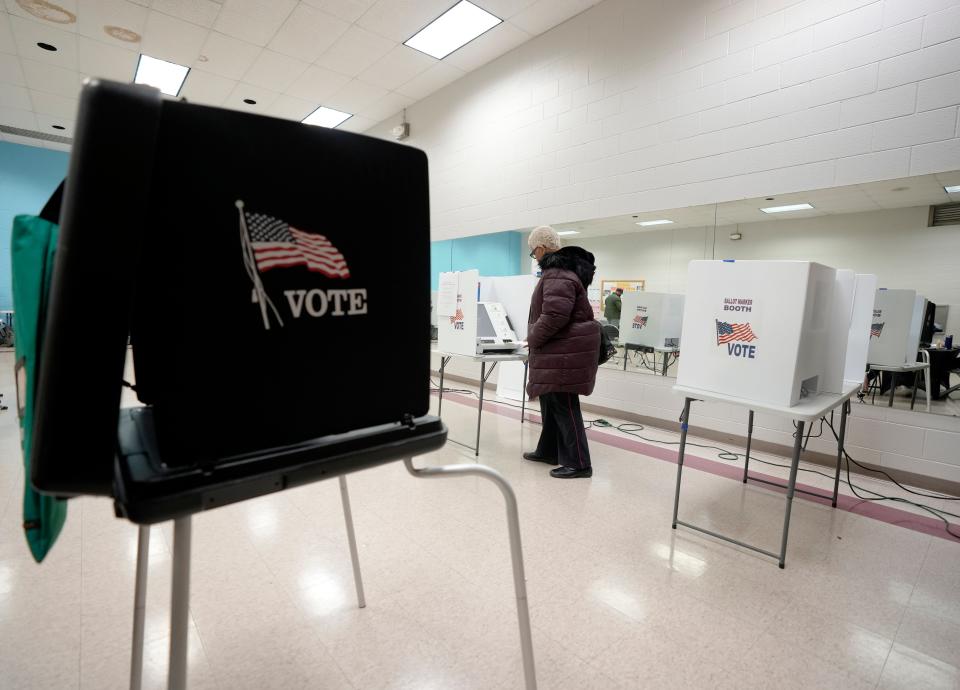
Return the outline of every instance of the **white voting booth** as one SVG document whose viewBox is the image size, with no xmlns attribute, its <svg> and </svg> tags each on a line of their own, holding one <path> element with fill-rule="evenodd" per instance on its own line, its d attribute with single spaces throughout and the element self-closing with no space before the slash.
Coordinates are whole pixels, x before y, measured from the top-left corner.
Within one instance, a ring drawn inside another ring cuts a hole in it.
<svg viewBox="0 0 960 690">
<path fill-rule="evenodd" d="M 817 263 L 802 261 L 702 261 L 690 262 L 681 338 L 685 352 L 678 371 L 677 386 L 695 388 L 763 403 L 786 406 L 796 405 L 803 396 L 820 392 L 841 393 L 843 367 L 834 367 L 830 357 L 845 359 L 848 328 L 832 333 L 836 321 L 833 309 L 837 270 Z"/>
<path fill-rule="evenodd" d="M 918 351 L 923 318 L 927 300 L 917 294 L 915 290 L 889 289 L 880 288 L 876 291 L 870 331 L 868 359 L 870 364 L 885 366 L 895 366 L 915 363 Z"/>
<path fill-rule="evenodd" d="M 538 277 L 534 275 L 518 275 L 499 277 L 481 277 L 480 282 L 480 296 L 482 301 L 499 303 L 504 307 L 517 338 L 521 341 L 526 341 L 530 303 L 534 289 L 538 281 Z M 524 399 L 524 362 L 502 362 L 498 376 L 497 395 L 508 399 L 520 401 Z"/>
<path fill-rule="evenodd" d="M 620 341 L 628 344 L 653 348 L 666 348 L 679 346 L 683 319 L 684 295 L 636 291 L 623 293 L 620 327 Z"/>
<path fill-rule="evenodd" d="M 440 273 L 439 288 L 437 302 L 438 328 L 438 348 L 443 351 L 468 356 L 476 355 L 477 337 L 477 316 L 479 296 L 479 271 L 474 269 L 466 271 Z"/>
<path fill-rule="evenodd" d="M 853 302 L 851 311 L 849 335 L 843 377 L 846 383 L 862 383 L 864 378 L 868 356 L 874 302 L 878 281 L 877 276 L 872 274 L 857 274 L 855 277 Z"/>
</svg>

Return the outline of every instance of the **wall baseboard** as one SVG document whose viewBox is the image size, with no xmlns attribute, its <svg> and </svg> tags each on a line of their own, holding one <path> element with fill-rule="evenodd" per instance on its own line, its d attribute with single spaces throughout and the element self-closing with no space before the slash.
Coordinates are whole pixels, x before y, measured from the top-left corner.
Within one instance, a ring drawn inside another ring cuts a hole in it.
<svg viewBox="0 0 960 690">
<path fill-rule="evenodd" d="M 960 497 L 960 483 L 891 468 L 884 468 L 881 470 L 901 483 L 912 487 Z M 581 408 L 586 412 L 614 417 L 629 422 L 639 423 L 661 431 L 678 433 L 678 429 L 665 424 L 663 419 L 591 404 L 588 398 L 581 398 Z M 702 438 L 732 446 L 730 450 L 741 451 L 745 448 L 746 437 L 693 425 L 690 429 L 691 433 Z M 753 438 L 752 449 L 787 458 L 791 457 L 793 449 L 784 445 Z M 836 469 L 836 456 L 829 454 L 808 450 L 801 455 L 803 461 L 825 467 L 832 473 Z M 445 381 L 457 381 L 475 386 L 479 386 L 479 379 L 453 374 L 445 373 Z M 882 469 L 866 462 L 860 462 L 863 466 L 877 472 Z M 489 381 L 485 386 L 485 391 L 495 391 L 497 386 Z M 861 474 L 865 471 L 856 467 L 852 472 Z M 432 375 L 440 376 L 438 371 L 431 370 Z M 842 467 L 841 480 L 845 475 L 845 471 Z M 922 502 L 923 498 L 917 497 L 918 501 Z M 882 474 L 876 477 L 883 479 Z"/>
</svg>

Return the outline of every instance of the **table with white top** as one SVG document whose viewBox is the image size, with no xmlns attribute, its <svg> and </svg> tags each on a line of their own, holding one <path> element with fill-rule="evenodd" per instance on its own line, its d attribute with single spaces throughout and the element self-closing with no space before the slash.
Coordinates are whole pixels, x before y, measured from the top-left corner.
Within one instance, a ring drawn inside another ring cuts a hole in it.
<svg viewBox="0 0 960 690">
<path fill-rule="evenodd" d="M 890 396 L 888 402 L 888 408 L 893 406 L 895 392 L 897 385 L 897 374 L 914 373 L 914 379 L 910 410 L 914 409 L 916 394 L 921 372 L 929 370 L 930 366 L 927 362 L 917 362 L 915 363 L 907 363 L 899 365 L 886 365 L 867 363 L 868 370 L 880 372 L 887 372 L 891 374 Z M 929 406 L 930 386 L 927 384 L 928 408 L 929 412 Z"/>
<path fill-rule="evenodd" d="M 440 376 L 438 408 L 438 417 L 442 417 L 442 405 L 444 386 L 444 377 L 445 369 L 450 360 L 455 357 L 464 359 L 481 365 L 481 372 L 477 421 L 476 446 L 470 446 L 448 437 L 447 440 L 475 451 L 475 456 L 479 456 L 480 436 L 485 384 L 488 379 L 500 362 L 522 362 L 524 366 L 523 394 L 521 398 L 521 425 L 525 420 L 525 409 L 528 368 L 528 351 L 524 350 L 515 352 L 477 355 L 467 355 L 434 349 L 432 353 L 440 357 L 441 363 L 439 372 Z"/>
<path fill-rule="evenodd" d="M 793 497 L 797 491 L 830 500 L 835 508 L 837 503 L 847 417 L 850 409 L 850 399 L 861 388 L 859 383 L 844 384 L 841 394 L 821 393 L 808 396 L 793 406 L 772 405 L 686 386 L 673 386 L 674 390 L 686 395 L 681 421 L 681 434 L 672 525 L 674 530 L 678 524 L 777 559 L 781 569 L 785 567 L 785 561 Z M 749 410 L 746 458 L 743 479 L 744 484 L 749 479 L 786 489 L 786 502 L 779 554 L 746 543 L 678 519 L 678 512 L 687 434 L 690 417 L 691 403 L 696 400 L 719 402 L 745 407 Z M 829 496 L 796 488 L 796 481 L 804 434 L 805 425 L 826 416 L 839 406 L 841 413 L 836 469 L 833 494 Z M 795 420 L 797 427 L 788 481 L 785 485 L 749 475 L 749 461 L 755 411 Z"/>
</svg>

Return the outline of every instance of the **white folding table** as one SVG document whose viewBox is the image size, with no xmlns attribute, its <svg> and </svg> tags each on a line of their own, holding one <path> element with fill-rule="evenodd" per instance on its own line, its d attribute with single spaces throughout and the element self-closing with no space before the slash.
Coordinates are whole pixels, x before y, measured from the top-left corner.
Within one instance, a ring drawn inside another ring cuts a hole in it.
<svg viewBox="0 0 960 690">
<path fill-rule="evenodd" d="M 455 357 L 462 358 L 481 365 L 481 372 L 477 421 L 476 446 L 470 446 L 448 437 L 449 441 L 468 448 L 475 451 L 475 456 L 479 456 L 480 436 L 485 384 L 499 362 L 522 362 L 524 366 L 523 394 L 521 404 L 521 425 L 525 420 L 525 409 L 528 368 L 528 351 L 523 351 L 497 354 L 467 355 L 434 349 L 432 353 L 440 357 L 440 378 L 438 408 L 438 416 L 442 418 L 442 407 L 445 369 L 450 360 Z M 487 364 L 491 365 L 488 370 Z"/>
<path fill-rule="evenodd" d="M 674 530 L 678 524 L 777 559 L 781 569 L 785 567 L 785 561 L 793 496 L 798 491 L 830 500 L 836 508 L 847 418 L 850 407 L 850 399 L 860 388 L 860 384 L 845 384 L 841 394 L 821 393 L 806 397 L 793 406 L 770 405 L 718 393 L 685 386 L 673 386 L 674 390 L 686 395 L 681 421 L 681 434 L 672 525 Z M 747 408 L 749 412 L 746 457 L 743 479 L 744 484 L 750 479 L 786 489 L 786 501 L 780 553 L 775 553 L 678 519 L 678 512 L 687 433 L 689 425 L 691 404 L 695 399 L 731 404 Z M 805 425 L 822 417 L 841 406 L 841 418 L 838 439 L 837 463 L 832 497 L 821 494 L 796 489 L 796 480 L 803 441 Z M 749 476 L 749 461 L 755 411 L 795 420 L 797 427 L 788 482 L 784 485 Z"/>
</svg>

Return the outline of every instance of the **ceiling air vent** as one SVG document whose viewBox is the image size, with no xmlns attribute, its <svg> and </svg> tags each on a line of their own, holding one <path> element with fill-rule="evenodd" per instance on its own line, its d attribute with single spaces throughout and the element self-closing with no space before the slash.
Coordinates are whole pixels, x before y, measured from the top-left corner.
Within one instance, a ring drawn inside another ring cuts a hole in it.
<svg viewBox="0 0 960 690">
<path fill-rule="evenodd" d="M 960 203 L 951 203 L 930 207 L 930 213 L 928 227 L 932 227 L 952 225 L 960 225 Z"/>
<path fill-rule="evenodd" d="M 72 138 L 60 135 L 13 127 L 5 125 L 0 125 L 0 133 L 8 134 L 35 139 L 71 145 L 73 142 Z"/>
</svg>

